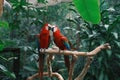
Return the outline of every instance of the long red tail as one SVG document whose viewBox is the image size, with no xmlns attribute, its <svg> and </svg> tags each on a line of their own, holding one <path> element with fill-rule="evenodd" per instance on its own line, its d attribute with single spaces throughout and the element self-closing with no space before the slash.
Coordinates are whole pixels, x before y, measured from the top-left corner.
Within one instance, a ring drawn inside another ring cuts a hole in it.
<svg viewBox="0 0 120 80">
<path fill-rule="evenodd" d="M 43 54 L 39 54 L 39 70 L 40 80 L 43 80 L 43 76 L 44 68 L 44 59 L 45 55 Z"/>
<path fill-rule="evenodd" d="M 64 55 L 65 66 L 67 67 L 69 73 L 70 67 L 70 63 L 69 56 Z"/>
</svg>

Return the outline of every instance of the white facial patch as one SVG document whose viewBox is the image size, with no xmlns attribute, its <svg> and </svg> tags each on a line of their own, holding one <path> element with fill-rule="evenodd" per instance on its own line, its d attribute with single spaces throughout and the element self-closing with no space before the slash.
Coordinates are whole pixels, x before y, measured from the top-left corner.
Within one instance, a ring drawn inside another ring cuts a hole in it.
<svg viewBox="0 0 120 80">
<path fill-rule="evenodd" d="M 54 31 L 52 32 L 56 32 L 57 31 L 57 27 L 54 27 Z"/>
<path fill-rule="evenodd" d="M 48 26 L 46 26 L 45 29 L 48 30 Z"/>
<path fill-rule="evenodd" d="M 49 30 L 47 29 L 53 25 L 48 24 L 48 26 L 46 26 L 46 30 Z"/>
</svg>

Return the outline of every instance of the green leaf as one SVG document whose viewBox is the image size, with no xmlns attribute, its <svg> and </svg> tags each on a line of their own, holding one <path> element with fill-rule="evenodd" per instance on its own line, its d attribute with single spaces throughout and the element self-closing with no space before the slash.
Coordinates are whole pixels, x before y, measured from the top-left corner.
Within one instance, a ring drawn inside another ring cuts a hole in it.
<svg viewBox="0 0 120 80">
<path fill-rule="evenodd" d="M 0 64 L 0 69 L 3 71 L 7 71 L 7 70 L 4 66 Z"/>
<path fill-rule="evenodd" d="M 9 71 L 8 71 L 6 67 L 0 64 L 0 68 L 4 74 L 7 74 L 5 75 L 11 78 L 15 78 L 14 79 L 16 78 L 15 74 Z"/>
<path fill-rule="evenodd" d="M 98 2 L 100 1 L 96 0 L 73 0 L 73 1 L 75 5 L 75 6 L 79 12 L 80 14 L 83 19 L 94 24 L 98 24 L 99 23 L 101 19 L 100 12 L 99 3 Z"/>
<path fill-rule="evenodd" d="M 12 57 L 8 58 L 8 59 L 2 56 L 0 56 L 0 58 L 6 61 L 11 61 L 9 60 L 17 59 L 17 57 Z"/>
<path fill-rule="evenodd" d="M 116 57 L 120 59 L 120 54 L 115 54 Z"/>
<path fill-rule="evenodd" d="M 0 27 L 8 28 L 9 26 L 7 22 L 4 22 L 0 21 Z"/>
<path fill-rule="evenodd" d="M 113 41 L 118 45 L 116 46 L 120 47 L 120 42 L 116 41 Z"/>
<path fill-rule="evenodd" d="M 0 43 L 0 50 L 1 52 L 4 48 L 5 46 L 1 41 Z"/>
<path fill-rule="evenodd" d="M 116 32 L 112 32 L 113 36 L 117 39 L 118 39 L 118 33 Z"/>
<path fill-rule="evenodd" d="M 111 57 L 112 53 L 112 51 L 110 50 L 106 50 L 109 57 Z"/>
<path fill-rule="evenodd" d="M 40 3 L 45 3 L 45 0 L 36 0 Z"/>
<path fill-rule="evenodd" d="M 78 12 L 74 9 L 70 8 L 69 10 L 76 13 Z"/>
<path fill-rule="evenodd" d="M 71 19 L 67 19 L 67 21 L 75 23 L 77 23 L 75 20 Z"/>
<path fill-rule="evenodd" d="M 5 57 L 1 56 L 0 57 L 0 58 L 6 61 L 8 61 Z"/>
<path fill-rule="evenodd" d="M 115 61 L 115 65 L 116 63 L 120 68 L 120 62 L 119 61 Z"/>
<path fill-rule="evenodd" d="M 34 67 L 24 66 L 24 69 L 29 71 L 33 72 L 37 71 Z"/>
<path fill-rule="evenodd" d="M 103 70 L 100 71 L 100 75 L 98 79 L 99 80 L 103 80 L 104 76 Z"/>
</svg>

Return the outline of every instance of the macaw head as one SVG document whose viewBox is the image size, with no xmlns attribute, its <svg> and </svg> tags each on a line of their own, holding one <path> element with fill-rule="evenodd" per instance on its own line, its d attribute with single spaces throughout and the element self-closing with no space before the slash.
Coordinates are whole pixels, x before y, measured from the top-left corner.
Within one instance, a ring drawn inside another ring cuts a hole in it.
<svg viewBox="0 0 120 80">
<path fill-rule="evenodd" d="M 50 25 L 49 27 L 49 31 L 50 30 L 54 33 L 60 31 L 60 29 L 55 25 Z"/>
<path fill-rule="evenodd" d="M 43 29 L 42 27 L 41 31 L 47 31 L 47 32 L 51 30 L 51 26 L 53 25 L 47 23 L 45 25 L 44 23 Z"/>
<path fill-rule="evenodd" d="M 52 25 L 47 23 L 47 25 L 46 23 L 44 27 L 45 31 L 49 32 L 47 31 L 49 31 L 51 38 L 52 36 L 57 34 L 57 36 L 60 32 L 61 33 L 59 28 L 55 25 Z"/>
</svg>

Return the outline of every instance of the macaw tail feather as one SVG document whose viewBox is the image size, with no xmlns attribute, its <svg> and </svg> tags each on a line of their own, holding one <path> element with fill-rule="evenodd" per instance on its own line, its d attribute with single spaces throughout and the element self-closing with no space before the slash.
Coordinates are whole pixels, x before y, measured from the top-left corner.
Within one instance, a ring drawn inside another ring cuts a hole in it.
<svg viewBox="0 0 120 80">
<path fill-rule="evenodd" d="M 69 73 L 70 67 L 70 63 L 69 56 L 64 55 L 65 66 L 67 67 Z"/>
<path fill-rule="evenodd" d="M 45 55 L 40 53 L 39 56 L 39 72 L 40 80 L 43 80 L 43 76 L 44 68 L 44 61 Z"/>
</svg>

